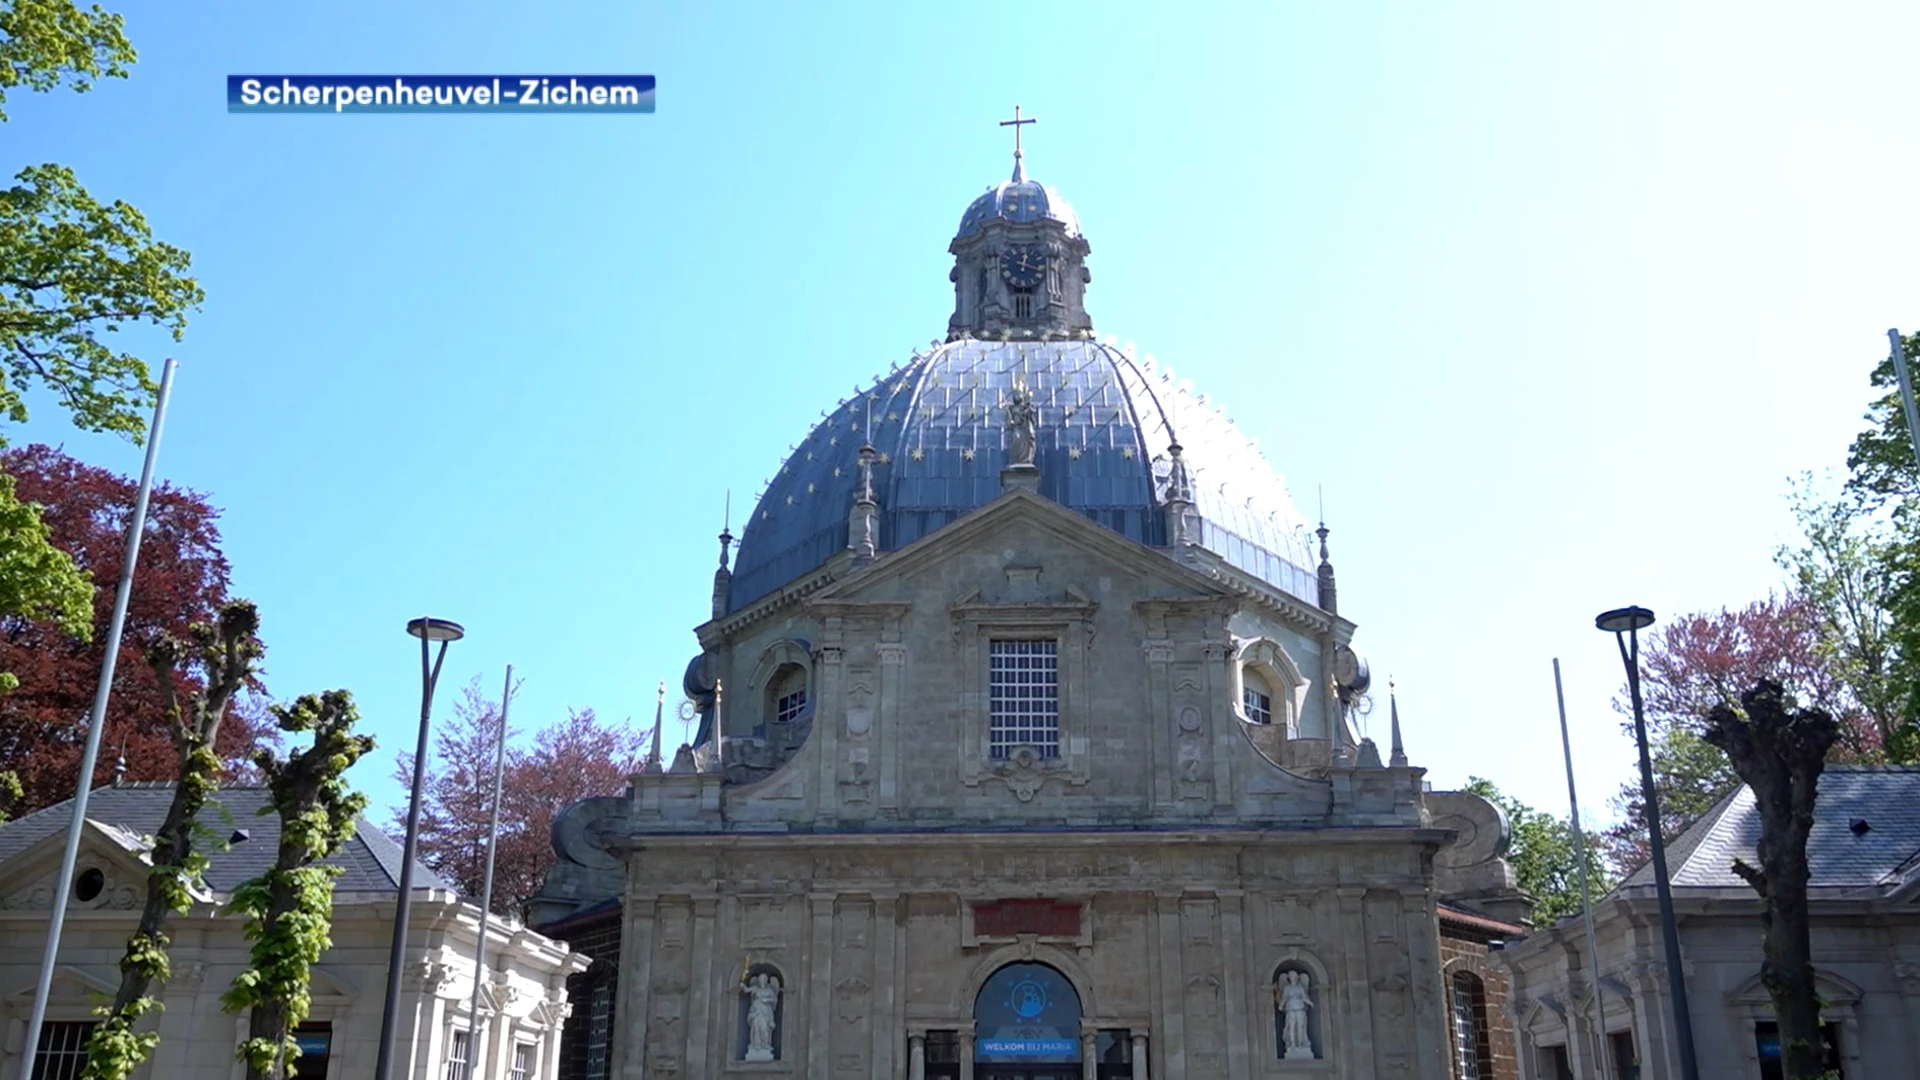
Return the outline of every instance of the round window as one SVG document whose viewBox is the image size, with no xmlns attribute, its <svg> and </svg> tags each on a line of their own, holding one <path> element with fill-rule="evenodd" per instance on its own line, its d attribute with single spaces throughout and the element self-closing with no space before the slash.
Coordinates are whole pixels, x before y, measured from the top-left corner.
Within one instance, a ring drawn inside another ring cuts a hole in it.
<svg viewBox="0 0 1920 1080">
<path fill-rule="evenodd" d="M 75 898 L 82 902 L 90 902 L 95 899 L 103 892 L 106 882 L 104 872 L 98 868 L 88 868 L 79 875 L 75 884 Z"/>
</svg>

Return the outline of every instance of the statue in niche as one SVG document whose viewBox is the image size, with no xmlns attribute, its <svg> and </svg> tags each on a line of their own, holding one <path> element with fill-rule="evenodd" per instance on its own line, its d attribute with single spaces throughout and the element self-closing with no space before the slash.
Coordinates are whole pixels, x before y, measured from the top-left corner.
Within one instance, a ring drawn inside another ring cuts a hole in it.
<svg viewBox="0 0 1920 1080">
<path fill-rule="evenodd" d="M 1283 1021 L 1282 1030 L 1283 1058 L 1291 1060 L 1314 1058 L 1307 1013 L 1312 1007 L 1310 996 L 1310 975 L 1304 971 L 1286 971 L 1281 973 L 1276 986 L 1276 1009 L 1281 1012 Z"/>
<path fill-rule="evenodd" d="M 1037 412 L 1031 395 L 1023 382 L 1015 382 L 1005 406 L 1005 424 L 1008 434 L 1008 461 L 1011 466 L 1031 466 L 1034 462 L 1037 431 Z"/>
<path fill-rule="evenodd" d="M 751 976 L 742 983 L 742 993 L 748 997 L 747 1026 L 747 1045 L 744 1060 L 751 1062 L 772 1061 L 776 1059 L 773 1043 L 776 1029 L 781 986 L 777 976 L 764 972 Z"/>
</svg>

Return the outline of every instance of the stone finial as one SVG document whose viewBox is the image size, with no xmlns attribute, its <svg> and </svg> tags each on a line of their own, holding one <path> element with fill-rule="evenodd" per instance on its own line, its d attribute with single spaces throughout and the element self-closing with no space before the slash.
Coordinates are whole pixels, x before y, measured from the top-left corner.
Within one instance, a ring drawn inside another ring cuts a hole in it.
<svg viewBox="0 0 1920 1080">
<path fill-rule="evenodd" d="M 860 485 L 856 492 L 849 520 L 849 548 L 853 551 L 855 567 L 869 565 L 877 555 L 877 508 L 872 479 L 872 468 L 877 456 L 875 449 L 868 440 L 858 451 L 858 465 L 860 472 Z"/>
<path fill-rule="evenodd" d="M 1396 768 L 1407 767 L 1409 763 L 1405 752 L 1397 706 L 1396 682 L 1390 677 L 1389 682 L 1391 729 L 1391 739 L 1389 765 Z"/>
<path fill-rule="evenodd" d="M 715 573 L 711 605 L 712 617 L 719 618 L 726 613 L 730 589 L 729 549 L 734 539 L 730 531 L 730 493 L 729 489 L 723 515 L 723 528 L 718 538 L 720 542 L 719 565 Z"/>
<path fill-rule="evenodd" d="M 1377 746 L 1371 738 L 1363 737 L 1360 743 L 1357 768 L 1384 768 L 1382 763 Z"/>
<path fill-rule="evenodd" d="M 1327 540 L 1330 531 L 1322 520 L 1316 532 L 1319 539 L 1319 553 L 1320 561 L 1316 572 L 1318 599 L 1318 606 L 1330 614 L 1337 614 L 1337 594 L 1334 569 L 1329 560 Z"/>
<path fill-rule="evenodd" d="M 643 769 L 645 774 L 659 774 L 663 772 L 663 739 L 662 732 L 666 684 L 663 679 L 658 685 L 655 722 L 651 736 L 651 745 L 648 759 Z"/>
<path fill-rule="evenodd" d="M 1183 448 L 1176 438 L 1169 445 L 1170 469 L 1165 498 L 1166 529 L 1170 546 L 1177 552 L 1197 542 L 1190 532 L 1193 497 L 1191 479 L 1183 458 Z"/>
</svg>

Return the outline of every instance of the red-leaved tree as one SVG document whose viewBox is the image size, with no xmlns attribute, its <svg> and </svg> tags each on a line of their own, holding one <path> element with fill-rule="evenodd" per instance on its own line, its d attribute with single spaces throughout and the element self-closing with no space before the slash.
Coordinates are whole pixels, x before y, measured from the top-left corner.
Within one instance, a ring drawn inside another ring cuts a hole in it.
<svg viewBox="0 0 1920 1080">
<path fill-rule="evenodd" d="M 599 720 L 591 709 L 582 709 L 534 731 L 531 746 L 510 745 L 519 729 L 510 730 L 505 766 L 492 902 L 494 912 L 519 916 L 524 903 L 538 892 L 555 859 L 551 838 L 552 821 L 569 805 L 587 797 L 619 794 L 644 763 L 643 749 L 652 731 Z M 422 798 L 419 838 L 420 859 L 477 901 L 482 892 L 497 740 L 501 724 L 499 703 L 482 692 L 477 678 L 464 688 L 452 708 L 452 717 L 437 733 Z M 412 754 L 402 754 L 394 775 L 403 786 L 412 784 Z M 400 834 L 405 828 L 405 805 L 394 810 L 392 830 Z"/>
<path fill-rule="evenodd" d="M 20 681 L 15 691 L 0 696 L 0 763 L 17 774 L 24 792 L 16 811 L 29 813 L 73 795 L 86 724 L 101 669 L 114 593 L 137 489 L 134 480 L 80 462 L 52 447 L 33 445 L 0 453 L 0 471 L 15 478 L 19 499 L 40 505 L 54 545 L 67 553 L 95 582 L 92 642 L 80 640 L 49 621 L 0 617 L 0 671 L 11 671 Z M 144 648 L 163 633 L 185 640 L 193 623 L 211 623 L 228 598 L 230 566 L 221 551 L 216 509 L 193 490 L 158 483 L 151 498 L 94 782 L 106 783 L 124 746 L 128 779 L 174 779 L 179 757 L 154 671 L 144 660 Z M 220 730 L 215 752 L 228 765 L 241 765 L 273 736 L 257 697 L 239 701 Z M 183 696 L 195 689 L 194 676 L 176 675 Z"/>
<path fill-rule="evenodd" d="M 1772 596 L 1736 610 L 1684 615 L 1643 634 L 1641 655 L 1643 700 L 1661 809 L 1663 835 L 1669 842 L 1742 781 L 1724 755 L 1701 737 L 1705 718 L 1718 707 L 1740 701 L 1740 695 L 1763 680 L 1778 683 L 1799 704 L 1831 714 L 1840 729 L 1833 756 L 1845 761 L 1872 757 L 1881 749 L 1879 731 L 1823 646 L 1817 611 L 1797 595 Z M 1608 858 L 1614 870 L 1624 876 L 1648 859 L 1645 809 L 1637 774 L 1611 800 L 1624 819 L 1607 832 Z M 1630 716 L 1625 725 L 1631 735 L 1630 708 L 1623 693 L 1615 705 Z"/>
</svg>

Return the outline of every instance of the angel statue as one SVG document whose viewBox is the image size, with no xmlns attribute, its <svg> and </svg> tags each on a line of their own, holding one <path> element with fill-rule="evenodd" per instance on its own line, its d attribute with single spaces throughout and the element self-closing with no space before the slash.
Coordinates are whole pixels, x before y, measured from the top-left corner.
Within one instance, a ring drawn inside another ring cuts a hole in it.
<svg viewBox="0 0 1920 1080">
<path fill-rule="evenodd" d="M 1310 975 L 1303 971 L 1288 971 L 1282 973 L 1276 986 L 1277 996 L 1276 1007 L 1283 1015 L 1282 1038 L 1285 1059 L 1313 1059 L 1315 1055 L 1312 1047 L 1308 1023 L 1308 1011 L 1313 1007 L 1310 998 Z"/>
<path fill-rule="evenodd" d="M 1015 382 L 1005 406 L 1005 424 L 1008 434 L 1008 462 L 1014 466 L 1030 466 L 1034 463 L 1037 428 L 1037 413 L 1032 396 L 1023 382 Z"/>
<path fill-rule="evenodd" d="M 776 1059 L 773 1044 L 781 986 L 776 976 L 763 972 L 747 978 L 742 984 L 742 991 L 749 999 L 747 1016 L 748 1038 L 744 1061 L 772 1061 Z"/>
</svg>

